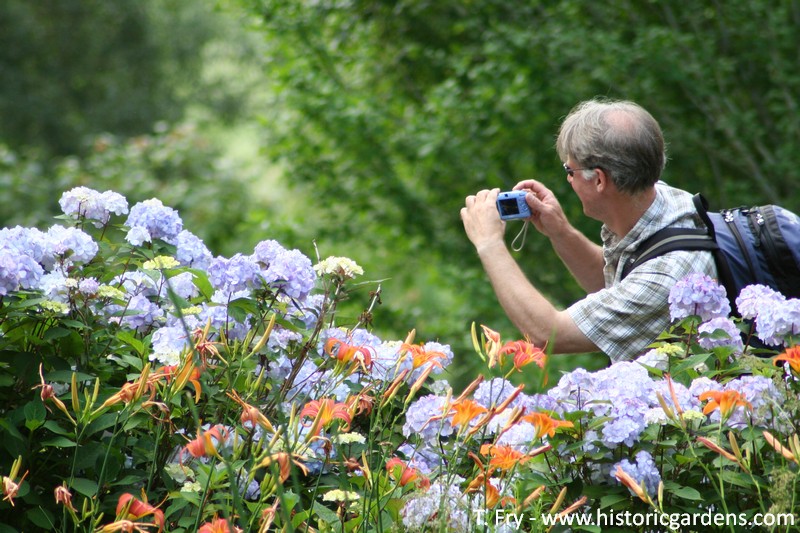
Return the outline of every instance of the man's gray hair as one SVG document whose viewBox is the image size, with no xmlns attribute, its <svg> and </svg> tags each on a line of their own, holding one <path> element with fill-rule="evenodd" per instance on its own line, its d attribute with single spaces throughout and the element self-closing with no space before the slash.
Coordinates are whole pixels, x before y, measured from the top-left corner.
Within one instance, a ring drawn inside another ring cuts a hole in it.
<svg viewBox="0 0 800 533">
<path fill-rule="evenodd" d="M 666 150 L 662 132 L 658 122 L 643 108 L 634 102 L 593 99 L 578 104 L 565 119 L 561 126 L 556 144 L 557 153 L 564 162 L 570 159 L 581 168 L 589 170 L 599 168 L 605 172 L 621 192 L 633 194 L 646 190 L 659 180 L 666 163 Z"/>
</svg>

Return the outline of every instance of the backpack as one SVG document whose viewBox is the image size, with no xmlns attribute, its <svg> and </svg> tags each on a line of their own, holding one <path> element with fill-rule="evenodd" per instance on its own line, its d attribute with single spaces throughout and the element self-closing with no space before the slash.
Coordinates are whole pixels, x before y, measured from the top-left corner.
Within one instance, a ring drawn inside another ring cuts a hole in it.
<svg viewBox="0 0 800 533">
<path fill-rule="evenodd" d="M 632 257 L 623 267 L 623 278 L 635 268 L 650 259 L 671 251 L 682 250 L 703 250 L 712 252 L 718 272 L 719 281 L 726 290 L 733 314 L 740 317 L 734 302 L 741 289 L 750 284 L 765 284 L 789 298 L 800 298 L 800 216 L 780 206 L 770 205 L 724 209 L 718 212 L 709 212 L 707 200 L 699 193 L 692 198 L 696 209 L 707 229 L 667 228 L 658 231 L 642 243 Z"/>
</svg>

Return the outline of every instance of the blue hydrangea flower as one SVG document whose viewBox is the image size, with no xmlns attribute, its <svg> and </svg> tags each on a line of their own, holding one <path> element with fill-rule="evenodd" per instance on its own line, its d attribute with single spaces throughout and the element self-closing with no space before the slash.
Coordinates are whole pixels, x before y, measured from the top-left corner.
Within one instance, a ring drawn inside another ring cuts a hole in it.
<svg viewBox="0 0 800 533">
<path fill-rule="evenodd" d="M 78 286 L 78 291 L 82 294 L 89 296 L 93 296 L 97 294 L 99 290 L 100 286 L 99 282 L 94 278 L 85 278 L 80 280 Z"/>
<path fill-rule="evenodd" d="M 144 230 L 149 237 L 144 240 L 149 242 L 153 239 L 160 239 L 173 245 L 183 228 L 183 223 L 177 211 L 163 204 L 160 200 L 153 198 L 136 204 L 131 209 L 125 225 L 132 230 L 138 228 L 139 232 Z M 138 245 L 142 244 L 131 242 L 131 244 Z M 144 235 L 141 232 L 136 235 Z"/>
<path fill-rule="evenodd" d="M 153 348 L 153 352 L 149 357 L 149 361 L 157 361 L 163 365 L 178 365 L 181 361 L 181 355 L 191 346 L 189 340 L 186 330 L 180 325 L 174 326 L 167 326 L 160 328 L 154 332 L 151 339 Z"/>
<path fill-rule="evenodd" d="M 207 270 L 213 258 L 212 254 L 200 238 L 196 236 L 188 230 L 182 230 L 178 235 L 176 239 L 176 248 L 175 259 L 179 261 L 181 265 L 202 270 Z"/>
<path fill-rule="evenodd" d="M 656 496 L 661 479 L 660 473 L 652 456 L 647 451 L 641 450 L 636 455 L 633 463 L 627 459 L 624 459 L 612 467 L 612 478 L 616 480 L 613 473 L 618 466 L 640 484 L 644 481 L 645 490 L 652 496 Z"/>
<path fill-rule="evenodd" d="M 430 394 L 422 397 L 411 403 L 406 413 L 406 420 L 401 431 L 407 437 L 418 435 L 424 442 L 431 444 L 438 441 L 438 436 L 447 437 L 453 433 L 453 428 L 447 417 L 442 419 L 447 402 L 447 398 Z"/>
<path fill-rule="evenodd" d="M 706 321 L 716 317 L 727 316 L 731 313 L 730 304 L 727 298 L 725 289 L 713 279 L 703 273 L 692 273 L 678 281 L 671 289 L 668 300 L 670 307 L 670 315 L 672 321 L 681 320 L 692 315 L 699 315 L 702 321 Z"/>
<path fill-rule="evenodd" d="M 316 274 L 309 258 L 297 250 L 288 250 L 280 253 L 272 259 L 267 269 L 261 271 L 261 275 L 266 283 L 271 287 L 278 290 L 292 298 L 304 299 L 314 287 L 316 280 Z"/>
<path fill-rule="evenodd" d="M 85 264 L 92 260 L 100 249 L 97 244 L 90 236 L 80 229 L 72 227 L 68 228 L 58 225 L 54 225 L 47 231 L 44 254 L 42 258 L 42 266 L 50 272 L 57 264 L 66 267 L 78 264 Z"/>
<path fill-rule="evenodd" d="M 229 259 L 221 256 L 214 259 L 211 263 L 208 269 L 208 277 L 211 284 L 215 289 L 223 292 L 229 294 L 252 289 L 259 286 L 259 266 L 248 256 L 238 253 Z"/>
<path fill-rule="evenodd" d="M 128 201 L 121 195 L 111 191 L 100 192 L 80 185 L 64 193 L 59 201 L 63 213 L 74 218 L 84 218 L 88 220 L 92 220 L 95 227 L 103 227 L 110 219 L 111 214 L 121 215 L 128 213 Z"/>
<path fill-rule="evenodd" d="M 4 247 L 0 249 L 0 297 L 16 291 L 21 288 L 26 289 L 35 288 L 44 272 L 41 266 L 33 259 L 26 255 L 22 255 L 9 248 Z"/>
<path fill-rule="evenodd" d="M 734 429 L 742 429 L 750 425 L 761 427 L 769 427 L 778 412 L 783 410 L 779 408 L 785 400 L 785 396 L 781 390 L 777 388 L 772 380 L 764 376 L 746 375 L 730 381 L 725 386 L 725 390 L 734 390 L 740 393 L 752 406 L 751 410 L 735 409 L 726 423 Z M 717 420 L 720 413 L 715 410 Z"/>
<path fill-rule="evenodd" d="M 482 406 L 488 409 L 492 407 L 500 404 L 504 401 L 518 388 L 508 380 L 498 377 L 482 383 L 478 386 L 473 395 L 473 399 Z"/>
<path fill-rule="evenodd" d="M 414 492 L 406 502 L 400 513 L 402 517 L 403 524 L 408 531 L 446 531 L 454 533 L 470 533 L 473 529 L 469 526 L 473 521 L 474 511 L 470 502 L 457 485 L 449 483 L 444 484 L 436 480 L 426 492 Z"/>
<path fill-rule="evenodd" d="M 709 350 L 719 346 L 728 346 L 733 348 L 737 352 L 741 352 L 744 346 L 740 331 L 737 327 L 734 321 L 727 317 L 717 317 L 701 324 L 698 328 L 699 337 L 698 341 L 701 347 Z M 722 330 L 725 335 L 718 338 L 712 335 L 718 330 Z"/>
<path fill-rule="evenodd" d="M 793 298 L 774 302 L 770 306 L 766 306 L 760 309 L 755 321 L 757 335 L 766 345 L 779 346 L 784 344 L 790 335 L 796 335 L 800 334 L 800 300 Z"/>
<path fill-rule="evenodd" d="M 12 228 L 6 228 L 0 229 L 0 242 L 4 248 L 14 250 L 18 253 L 30 257 L 37 262 L 41 264 L 45 256 L 48 238 L 45 233 L 35 228 L 24 228 L 20 226 Z"/>
<path fill-rule="evenodd" d="M 120 324 L 131 329 L 143 332 L 155 324 L 164 317 L 164 311 L 157 305 L 141 294 L 136 294 L 130 300 L 124 316 L 120 317 Z"/>
</svg>

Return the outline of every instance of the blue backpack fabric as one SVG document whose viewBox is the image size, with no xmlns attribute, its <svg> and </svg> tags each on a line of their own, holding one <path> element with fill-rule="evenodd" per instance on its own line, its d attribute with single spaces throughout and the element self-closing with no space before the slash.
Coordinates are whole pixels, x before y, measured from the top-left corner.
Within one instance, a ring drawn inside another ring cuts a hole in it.
<svg viewBox="0 0 800 533">
<path fill-rule="evenodd" d="M 635 268 L 648 260 L 671 251 L 682 250 L 705 250 L 713 253 L 719 276 L 719 281 L 725 288 L 734 314 L 740 317 L 734 302 L 743 287 L 753 284 L 767 285 L 788 298 L 800 298 L 800 216 L 778 205 L 769 205 L 723 209 L 717 212 L 709 212 L 707 200 L 698 193 L 693 200 L 698 213 L 706 225 L 706 229 L 666 228 L 657 232 L 640 245 L 633 258 L 624 265 L 623 278 Z"/>
</svg>

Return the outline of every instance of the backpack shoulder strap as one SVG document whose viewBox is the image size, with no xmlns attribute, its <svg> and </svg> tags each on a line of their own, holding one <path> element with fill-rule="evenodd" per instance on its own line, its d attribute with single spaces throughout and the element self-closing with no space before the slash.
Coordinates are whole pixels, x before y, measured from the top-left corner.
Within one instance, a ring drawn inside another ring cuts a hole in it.
<svg viewBox="0 0 800 533">
<path fill-rule="evenodd" d="M 718 245 L 708 230 L 704 229 L 682 228 L 674 228 L 668 227 L 658 231 L 640 244 L 636 251 L 628 260 L 623 267 L 622 274 L 622 280 L 634 269 L 649 260 L 672 251 L 713 251 L 718 249 Z"/>
</svg>

